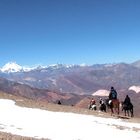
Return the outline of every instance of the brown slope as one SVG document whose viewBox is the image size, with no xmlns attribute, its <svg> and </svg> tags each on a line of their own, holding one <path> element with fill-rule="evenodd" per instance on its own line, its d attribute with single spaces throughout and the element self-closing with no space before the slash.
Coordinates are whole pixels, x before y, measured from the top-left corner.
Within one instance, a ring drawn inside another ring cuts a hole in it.
<svg viewBox="0 0 140 140">
<path fill-rule="evenodd" d="M 55 91 L 53 91 L 45 89 L 40 89 L 31 87 L 27 85 L 18 83 L 11 81 L 8 80 L 3 78 L 0 78 L 0 91 L 4 92 L 8 94 L 19 96 L 21 96 L 29 99 L 45 101 L 50 102 L 56 103 L 59 100 L 61 100 L 63 104 L 71 105 L 76 103 L 78 101 L 84 97 L 82 96 L 69 93 L 62 93 Z"/>
</svg>

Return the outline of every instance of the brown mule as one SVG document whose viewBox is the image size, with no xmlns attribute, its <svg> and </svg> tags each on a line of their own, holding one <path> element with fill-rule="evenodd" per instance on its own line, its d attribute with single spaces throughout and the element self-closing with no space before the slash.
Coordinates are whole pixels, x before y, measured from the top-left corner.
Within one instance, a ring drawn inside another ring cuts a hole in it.
<svg viewBox="0 0 140 140">
<path fill-rule="evenodd" d="M 114 111 L 117 112 L 118 116 L 119 115 L 120 109 L 119 110 L 120 106 L 120 103 L 118 99 L 111 99 L 113 100 L 109 101 L 110 103 L 111 115 L 114 114 Z"/>
</svg>

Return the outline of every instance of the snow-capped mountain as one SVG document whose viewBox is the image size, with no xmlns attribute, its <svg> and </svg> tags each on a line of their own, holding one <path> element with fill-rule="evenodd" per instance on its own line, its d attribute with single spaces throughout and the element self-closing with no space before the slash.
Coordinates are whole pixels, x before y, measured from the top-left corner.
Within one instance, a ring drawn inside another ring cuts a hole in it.
<svg viewBox="0 0 140 140">
<path fill-rule="evenodd" d="M 23 70 L 23 67 L 19 65 L 15 62 L 10 62 L 6 64 L 0 69 L 2 72 L 12 73 L 10 72 L 19 72 Z"/>
<path fill-rule="evenodd" d="M 7 63 L 1 68 L 0 69 L 1 72 L 8 73 L 24 72 L 28 72 L 35 69 L 40 69 L 45 68 L 43 66 L 29 67 L 21 66 L 15 62 L 9 62 Z"/>
<path fill-rule="evenodd" d="M 54 64 L 46 66 L 39 65 L 32 67 L 28 67 L 22 66 L 18 64 L 15 62 L 9 62 L 6 64 L 1 68 L 0 69 L 1 72 L 8 73 L 24 72 L 28 72 L 34 70 L 40 70 L 44 72 L 44 69 L 50 69 L 55 70 L 64 68 L 67 69 L 75 67 L 85 67 L 88 65 L 83 64 L 85 65 L 81 64 L 83 65 L 77 65 L 71 64 L 73 65 L 59 64 Z"/>
</svg>

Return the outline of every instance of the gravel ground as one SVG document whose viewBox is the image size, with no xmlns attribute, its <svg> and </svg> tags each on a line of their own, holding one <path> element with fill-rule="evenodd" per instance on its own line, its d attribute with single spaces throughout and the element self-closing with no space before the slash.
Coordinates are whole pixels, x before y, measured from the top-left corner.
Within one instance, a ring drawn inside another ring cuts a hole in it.
<svg viewBox="0 0 140 140">
<path fill-rule="evenodd" d="M 35 138 L 25 137 L 20 136 L 8 133 L 2 132 L 0 132 L 0 140 L 39 140 Z M 40 139 L 40 140 L 48 140 L 49 139 Z"/>
</svg>

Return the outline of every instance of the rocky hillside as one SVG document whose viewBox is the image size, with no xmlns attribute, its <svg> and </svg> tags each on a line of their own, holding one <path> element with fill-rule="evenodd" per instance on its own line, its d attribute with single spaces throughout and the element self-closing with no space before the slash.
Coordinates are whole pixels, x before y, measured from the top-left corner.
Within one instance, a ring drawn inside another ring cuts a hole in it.
<svg viewBox="0 0 140 140">
<path fill-rule="evenodd" d="M 71 93 L 62 93 L 55 91 L 53 91 L 45 89 L 40 89 L 31 87 L 28 85 L 22 84 L 2 78 L 0 78 L 0 91 L 4 92 L 8 94 L 13 95 L 24 97 L 30 99 L 39 100 L 48 102 L 57 103 L 59 100 L 64 104 L 70 105 L 75 104 L 75 103 L 83 98 L 84 97 L 80 95 L 76 95 Z"/>
</svg>

